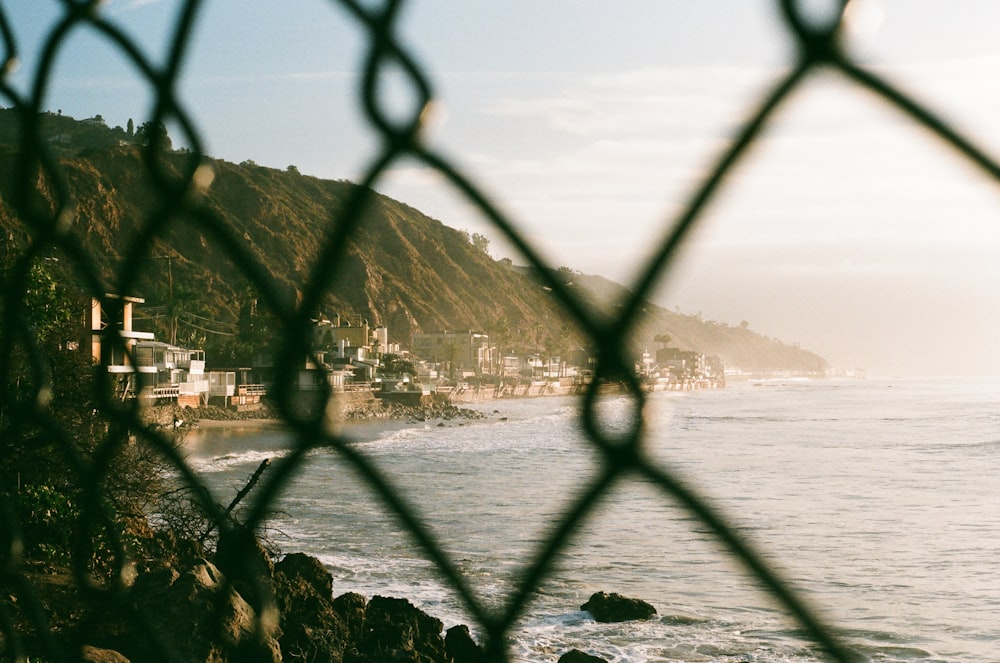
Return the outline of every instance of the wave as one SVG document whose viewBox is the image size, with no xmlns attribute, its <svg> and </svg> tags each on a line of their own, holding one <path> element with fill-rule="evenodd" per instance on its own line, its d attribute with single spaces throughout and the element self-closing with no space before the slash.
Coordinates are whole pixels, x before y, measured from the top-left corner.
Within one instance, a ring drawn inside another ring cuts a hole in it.
<svg viewBox="0 0 1000 663">
<path fill-rule="evenodd" d="M 566 430 L 567 426 L 578 414 L 578 408 L 573 405 L 564 405 L 538 412 L 537 407 L 525 406 L 524 401 L 519 400 L 499 407 L 482 419 L 466 419 L 434 420 L 384 429 L 375 436 L 365 440 L 357 439 L 355 443 L 362 446 L 367 453 L 394 453 L 417 449 L 446 451 L 450 449 L 466 452 L 493 450 L 499 447 L 520 446 L 540 444 L 552 445 L 554 439 L 547 433 Z M 529 400 L 549 400 L 545 399 L 524 399 Z"/>
<path fill-rule="evenodd" d="M 189 466 L 198 473 L 214 473 L 223 472 L 241 465 L 255 466 L 266 460 L 284 457 L 289 452 L 285 450 L 264 450 L 255 449 L 239 452 L 234 452 L 212 457 L 192 457 L 188 459 Z"/>
</svg>

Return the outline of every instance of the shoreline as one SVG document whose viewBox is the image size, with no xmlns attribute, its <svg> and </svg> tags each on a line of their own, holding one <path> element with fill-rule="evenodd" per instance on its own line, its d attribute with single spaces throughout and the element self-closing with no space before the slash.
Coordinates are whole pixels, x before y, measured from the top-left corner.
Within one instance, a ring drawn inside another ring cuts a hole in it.
<svg viewBox="0 0 1000 663">
<path fill-rule="evenodd" d="M 230 428 L 253 429 L 280 429 L 285 427 L 283 420 L 277 418 L 241 419 L 223 419 L 199 418 L 191 428 L 213 429 Z"/>
<path fill-rule="evenodd" d="M 344 408 L 330 423 L 336 432 L 353 437 L 351 431 L 396 429 L 416 424 L 425 424 L 430 421 L 438 421 L 440 426 L 449 421 L 463 422 L 486 419 L 489 415 L 477 409 L 460 407 L 451 403 L 435 402 L 412 406 L 374 400 L 351 407 Z M 200 429 L 211 430 L 255 431 L 262 430 L 294 430 L 285 421 L 265 405 L 256 410 L 237 412 L 214 406 L 191 408 L 166 407 L 150 420 L 165 426 L 172 426 L 180 430 L 193 431 Z"/>
</svg>

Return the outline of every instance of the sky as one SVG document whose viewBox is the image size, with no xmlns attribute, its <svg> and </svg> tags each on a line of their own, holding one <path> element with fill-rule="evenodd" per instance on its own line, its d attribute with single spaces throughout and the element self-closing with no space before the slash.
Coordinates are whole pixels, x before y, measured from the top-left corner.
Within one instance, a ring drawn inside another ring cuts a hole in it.
<svg viewBox="0 0 1000 663">
<path fill-rule="evenodd" d="M 426 143 L 462 169 L 553 264 L 630 283 L 764 92 L 785 73 L 796 46 L 781 21 L 776 2 L 762 0 L 492 1 L 411 0 L 403 4 L 397 32 L 431 84 L 436 100 L 427 124 Z M 839 368 L 866 368 L 870 375 L 1000 374 L 1000 260 L 1000 184 L 993 182 L 896 111 L 832 73 L 821 73 L 797 90 L 714 199 L 654 296 L 667 308 L 735 325 L 746 319 L 754 331 L 815 351 Z M 212 157 L 356 181 L 380 150 L 357 99 L 366 44 L 356 19 L 337 3 L 324 0 L 216 0 L 203 3 L 177 91 Z M 888 78 L 949 120 L 992 155 L 1000 156 L 1000 4 L 989 0 L 884 0 L 857 5 L 846 46 L 855 59 Z M 113 126 L 149 118 L 151 94 L 117 51 L 88 30 L 78 30 L 63 46 L 42 107 L 82 119 L 100 114 Z M 500 235 L 440 177 L 418 162 L 398 162 L 375 188 L 451 226 L 491 237 L 491 254 L 524 263 Z M 134 37 L 151 60 L 162 63 L 180 4 L 175 0 L 110 0 L 99 11 Z M 19 42 L 21 64 L 10 79 L 17 89 L 29 91 L 40 50 L 62 9 L 59 1 L 1 2 Z M 379 100 L 391 117 L 409 117 L 414 98 L 404 76 L 387 77 Z M 817 22 L 830 13 L 830 2 L 800 0 L 801 9 Z"/>
</svg>

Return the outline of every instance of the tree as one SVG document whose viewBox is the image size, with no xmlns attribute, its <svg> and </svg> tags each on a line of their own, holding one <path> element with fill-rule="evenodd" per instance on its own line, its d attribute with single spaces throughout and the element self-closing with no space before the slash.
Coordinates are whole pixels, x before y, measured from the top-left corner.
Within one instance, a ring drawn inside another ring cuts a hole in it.
<svg viewBox="0 0 1000 663">
<path fill-rule="evenodd" d="M 471 242 L 475 248 L 483 253 L 488 255 L 488 249 L 490 241 L 486 236 L 478 233 L 473 233 L 471 236 Z"/>
<path fill-rule="evenodd" d="M 35 262 L 30 267 L 24 299 L 24 307 L 30 316 L 31 323 L 39 340 L 45 343 L 52 343 L 64 350 L 67 342 L 75 340 L 73 330 L 68 328 L 73 318 L 74 308 L 68 293 L 58 286 L 56 278 L 44 262 Z M 51 261 L 58 260 L 51 257 Z"/>
<path fill-rule="evenodd" d="M 238 309 L 238 317 L 235 336 L 228 337 L 220 345 L 206 348 L 206 353 L 215 367 L 251 367 L 256 357 L 265 352 L 273 352 L 282 337 L 275 332 L 280 328 L 279 320 L 260 303 L 256 292 L 251 286 L 247 285 L 237 292 L 234 307 Z"/>
<path fill-rule="evenodd" d="M 6 350 L 0 407 L 0 501 L 10 505 L 22 533 L 21 544 L 27 555 L 49 558 L 68 554 L 68 543 L 81 515 L 82 486 L 78 478 L 79 462 L 90 463 L 95 456 L 105 455 L 104 472 L 93 475 L 101 480 L 106 502 L 116 514 L 130 513 L 138 494 L 118 491 L 114 482 L 134 476 L 128 463 L 120 463 L 125 445 L 111 446 L 117 453 L 106 454 L 111 429 L 100 411 L 99 386 L 89 355 L 79 348 L 80 316 L 73 311 L 84 312 L 84 296 L 60 285 L 53 269 L 57 262 L 53 258 L 28 264 L 22 289 L 19 275 L 24 268 L 8 254 L 0 267 L 6 292 L 3 302 L 4 323 L 0 335 L 5 336 L 0 346 Z M 100 539 L 108 520 L 92 524 L 90 534 Z M 140 484 L 153 485 L 154 477 L 145 476 Z"/>
<path fill-rule="evenodd" d="M 415 368 L 412 362 L 403 358 L 402 356 L 394 354 L 388 354 L 383 357 L 384 373 L 391 376 L 414 375 L 416 374 Z"/>
<path fill-rule="evenodd" d="M 504 315 L 500 315 L 492 322 L 490 335 L 495 344 L 498 366 L 496 372 L 502 380 L 505 377 L 504 372 L 504 354 L 509 351 L 512 343 L 512 331 L 513 327 L 508 317 Z"/>
<path fill-rule="evenodd" d="M 161 122 L 148 121 L 139 126 L 135 134 L 141 144 L 145 146 L 154 145 L 168 152 L 172 147 L 172 143 L 165 125 Z"/>
<path fill-rule="evenodd" d="M 2 385 L 6 392 L 0 402 L 0 428 L 8 421 L 6 417 L 19 411 L 15 403 L 37 399 L 39 389 L 51 395 L 51 387 L 39 381 L 52 380 L 53 359 L 72 351 L 78 346 L 79 328 L 75 323 L 74 311 L 84 311 L 80 296 L 73 297 L 65 287 L 60 286 L 53 269 L 58 263 L 58 258 L 50 257 L 23 264 L 18 259 L 17 250 L 10 236 L 0 246 L 0 283 L 3 293 L 0 303 L 0 318 L 4 323 L 0 329 L 0 347 L 7 349 L 8 353 L 0 364 L 7 371 L 0 378 L 7 381 Z"/>
<path fill-rule="evenodd" d="M 180 324 L 185 316 L 193 312 L 197 305 L 199 298 L 198 291 L 191 287 L 182 283 L 170 288 L 170 294 L 167 305 L 168 337 L 171 344 L 176 345 L 179 337 Z"/>
<path fill-rule="evenodd" d="M 564 285 L 567 286 L 572 286 L 578 272 L 566 266 L 562 266 L 557 269 L 558 280 Z"/>
</svg>

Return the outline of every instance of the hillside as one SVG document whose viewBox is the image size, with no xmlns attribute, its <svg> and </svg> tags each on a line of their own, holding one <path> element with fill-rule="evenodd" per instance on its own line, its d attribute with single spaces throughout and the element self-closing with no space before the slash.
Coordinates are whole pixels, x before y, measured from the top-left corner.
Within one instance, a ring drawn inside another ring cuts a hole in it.
<svg viewBox="0 0 1000 663">
<path fill-rule="evenodd" d="M 643 306 L 644 314 L 633 335 L 632 344 L 638 352 L 645 348 L 652 354 L 660 345 L 658 338 L 669 337 L 669 346 L 721 357 L 727 366 L 738 367 L 746 371 L 768 372 L 773 371 L 821 372 L 829 367 L 827 361 L 813 352 L 761 335 L 745 326 L 732 327 L 728 324 L 704 319 L 697 315 L 685 315 L 650 303 Z M 612 317 L 623 301 L 631 297 L 631 291 L 624 286 L 600 276 L 568 271 L 563 267 L 560 271 L 564 276 L 571 289 L 594 309 Z M 520 268 L 525 275 L 531 272 L 526 268 Z"/>
<path fill-rule="evenodd" d="M 501 339 L 508 350 L 565 352 L 580 345 L 543 288 L 529 273 L 493 259 L 467 235 L 388 197 L 374 194 L 317 315 L 367 319 L 371 325 L 388 327 L 390 338 L 408 347 L 413 332 L 476 328 Z M 282 170 L 212 160 L 214 179 L 205 194 L 205 204 L 242 242 L 269 280 L 291 301 L 297 300 L 354 184 L 305 176 L 293 169 Z M 139 145 L 142 133 L 49 115 L 43 119 L 78 210 L 70 232 L 110 292 L 115 289 L 116 276 L 132 243 L 149 221 L 154 203 Z M 209 345 L 235 334 L 248 297 L 248 279 L 227 256 L 218 237 L 200 219 L 178 219 L 143 251 L 142 274 L 129 293 L 145 298 L 146 319 L 136 325 L 164 335 L 168 319 L 179 339 Z M 670 334 L 673 345 L 720 356 L 728 365 L 772 370 L 814 370 L 826 364 L 815 354 L 761 337 L 751 331 L 703 321 L 649 305 L 649 315 L 636 336 L 637 347 L 655 348 L 653 335 Z M 26 241 L 30 234 L 11 208 L 12 174 L 17 153 L 13 112 L 0 109 L 0 231 L 16 241 Z M 602 279 L 581 275 L 574 287 L 597 308 L 611 312 L 625 289 Z M 55 264 L 69 282 L 79 277 L 71 259 L 65 256 Z M 188 155 L 172 152 L 165 165 L 179 171 Z M 44 204 L 54 210 L 54 195 L 46 184 L 38 186 Z"/>
</svg>

